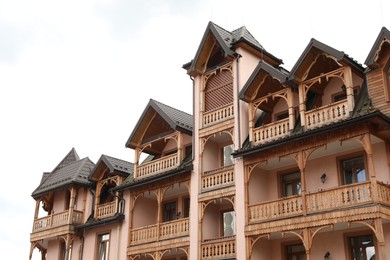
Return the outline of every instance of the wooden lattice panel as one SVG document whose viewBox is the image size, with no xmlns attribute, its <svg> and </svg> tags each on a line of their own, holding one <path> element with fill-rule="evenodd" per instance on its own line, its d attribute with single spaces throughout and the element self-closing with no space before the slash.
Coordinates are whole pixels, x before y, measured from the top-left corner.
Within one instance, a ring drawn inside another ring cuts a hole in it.
<svg viewBox="0 0 390 260">
<path fill-rule="evenodd" d="M 233 102 L 233 77 L 230 70 L 222 70 L 211 76 L 207 79 L 205 93 L 205 112 L 213 110 Z"/>
</svg>

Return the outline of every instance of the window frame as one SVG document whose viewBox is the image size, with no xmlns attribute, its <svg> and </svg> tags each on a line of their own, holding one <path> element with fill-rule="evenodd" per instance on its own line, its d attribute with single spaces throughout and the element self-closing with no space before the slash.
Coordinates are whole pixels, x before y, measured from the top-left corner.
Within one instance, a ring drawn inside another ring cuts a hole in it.
<svg viewBox="0 0 390 260">
<path fill-rule="evenodd" d="M 236 234 L 236 214 L 234 209 L 232 208 L 228 209 L 222 210 L 220 212 L 220 236 L 224 238 L 227 237 L 235 236 Z M 224 214 L 229 212 L 233 212 L 234 214 L 233 221 L 232 219 L 233 227 L 233 234 L 229 236 L 225 236 L 224 219 Z"/>
<path fill-rule="evenodd" d="M 376 237 L 372 232 L 368 231 L 357 231 L 359 232 L 354 232 L 344 233 L 344 243 L 345 253 L 346 259 L 351 260 L 353 260 L 352 248 L 350 243 L 350 239 L 356 237 L 371 236 L 374 245 L 375 255 L 378 253 L 378 243 Z"/>
<path fill-rule="evenodd" d="M 346 100 L 347 99 L 347 95 L 346 91 L 342 91 L 335 93 L 331 95 L 332 104 L 338 102 L 342 100 Z M 353 92 L 355 103 L 357 100 L 357 98 L 360 92 L 360 86 L 354 86 L 353 88 Z M 338 97 L 343 95 L 345 95 L 345 97 L 337 100 L 334 100 Z"/>
<path fill-rule="evenodd" d="M 178 203 L 177 199 L 173 199 L 171 200 L 167 200 L 162 202 L 162 208 L 161 206 L 162 214 L 162 220 L 161 218 L 162 223 L 173 221 L 177 219 L 178 207 Z M 165 220 L 165 206 L 168 204 L 172 204 L 174 203 L 175 205 L 175 214 L 173 215 L 173 219 L 167 220 Z"/>
<path fill-rule="evenodd" d="M 232 154 L 234 151 L 234 144 L 232 143 L 228 143 L 230 144 L 223 144 L 220 149 L 221 153 L 221 157 L 220 162 L 221 167 L 228 167 L 234 165 L 234 159 L 232 155 L 230 153 L 231 161 L 233 163 L 229 164 L 225 164 L 225 148 L 231 146 L 232 148 Z"/>
<path fill-rule="evenodd" d="M 365 171 L 365 175 L 366 179 L 365 181 L 368 181 L 369 179 L 369 174 L 367 164 L 366 154 L 364 151 L 361 151 L 353 153 L 337 157 L 338 176 L 339 180 L 339 186 L 348 185 L 352 185 L 360 182 L 355 182 L 348 184 L 345 183 L 344 176 L 344 170 L 342 164 L 345 161 L 350 160 L 361 157 L 363 158 L 364 167 Z"/>
<path fill-rule="evenodd" d="M 296 240 L 288 242 L 286 242 L 281 244 L 282 250 L 281 249 L 282 254 L 282 258 L 283 260 L 287 260 L 289 259 L 288 252 L 288 247 L 293 246 L 302 245 L 304 249 L 304 246 L 302 242 L 303 241 Z M 304 255 L 306 256 L 306 251 L 303 251 Z"/>
<path fill-rule="evenodd" d="M 286 170 L 278 173 L 278 178 L 279 192 L 280 198 L 290 197 L 295 196 L 301 195 L 302 191 L 302 183 L 301 174 L 299 168 L 294 168 L 292 169 Z M 301 192 L 299 193 L 294 194 L 290 196 L 285 195 L 285 186 L 283 180 L 283 176 L 290 175 L 290 174 L 294 174 L 297 173 L 299 174 L 299 179 L 301 186 Z"/>
<path fill-rule="evenodd" d="M 94 259 L 96 260 L 100 260 L 102 259 L 99 259 L 100 247 L 102 243 L 102 240 L 103 236 L 108 235 L 108 239 L 104 241 L 107 245 L 106 253 L 108 253 L 105 255 L 105 259 L 102 260 L 106 260 L 111 259 L 109 258 L 111 239 L 111 235 L 110 231 L 106 231 L 104 232 L 100 232 L 96 234 L 96 242 L 95 255 Z"/>
</svg>

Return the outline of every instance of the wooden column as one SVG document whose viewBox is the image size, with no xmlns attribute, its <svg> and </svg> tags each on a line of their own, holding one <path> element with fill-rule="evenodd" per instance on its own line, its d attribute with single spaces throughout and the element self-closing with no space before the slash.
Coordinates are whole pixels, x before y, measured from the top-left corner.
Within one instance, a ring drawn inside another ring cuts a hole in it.
<svg viewBox="0 0 390 260">
<path fill-rule="evenodd" d="M 66 235 L 65 246 L 65 255 L 64 259 L 66 260 L 69 259 L 69 252 L 71 240 L 70 234 L 68 234 Z"/>
<path fill-rule="evenodd" d="M 298 152 L 296 158 L 298 166 L 300 170 L 301 181 L 301 185 L 302 207 L 302 212 L 305 217 L 307 213 L 306 200 L 306 184 L 305 171 L 305 167 L 307 159 L 307 156 L 305 155 L 305 151 L 302 150 Z"/>
<path fill-rule="evenodd" d="M 253 142 L 254 138 L 253 136 L 254 122 L 255 113 L 256 109 L 253 103 L 251 102 L 250 102 L 248 107 L 249 123 L 249 141 L 252 142 Z"/>
<path fill-rule="evenodd" d="M 185 153 L 183 145 L 183 134 L 181 132 L 177 132 L 177 146 L 178 156 L 177 154 L 178 158 L 178 165 L 180 165 L 185 156 Z"/>
<path fill-rule="evenodd" d="M 376 236 L 378 243 L 378 250 L 379 260 L 387 260 L 386 246 L 384 237 L 382 220 L 378 218 L 374 220 L 374 223 L 376 232 Z"/>
<path fill-rule="evenodd" d="M 345 66 L 344 69 L 344 80 L 346 88 L 347 102 L 347 107 L 348 105 L 347 111 L 351 114 L 354 108 L 354 92 L 353 87 L 352 72 L 350 67 L 349 66 Z"/>
<path fill-rule="evenodd" d="M 160 238 L 160 226 L 162 222 L 162 205 L 163 193 L 161 188 L 159 188 L 156 193 L 157 200 L 158 204 L 157 221 L 157 239 L 159 242 Z"/>
<path fill-rule="evenodd" d="M 140 149 L 141 148 L 137 147 L 133 150 L 135 151 L 134 168 L 134 178 L 136 179 L 138 176 L 138 169 L 137 169 L 139 164 L 140 152 L 141 154 Z"/>
<path fill-rule="evenodd" d="M 71 191 L 70 198 L 69 207 L 68 224 L 72 224 L 73 218 L 74 208 L 76 193 L 77 191 L 75 187 L 72 187 L 70 193 Z"/>
<path fill-rule="evenodd" d="M 287 88 L 287 101 L 289 117 L 289 131 L 292 132 L 294 128 L 295 122 L 295 117 L 293 103 L 293 93 L 291 89 L 292 88 Z"/>
<path fill-rule="evenodd" d="M 301 124 L 304 129 L 306 129 L 306 121 L 305 117 L 306 107 L 306 100 L 305 95 L 306 97 L 305 85 L 301 83 L 300 82 L 298 90 L 299 92 L 299 106 L 300 118 Z"/>
<path fill-rule="evenodd" d="M 311 242 L 312 242 L 311 238 L 311 234 L 309 229 L 307 228 L 306 227 L 303 231 L 303 241 L 306 252 L 306 260 L 310 260 L 311 258 Z"/>
<path fill-rule="evenodd" d="M 36 204 L 34 216 L 34 220 L 36 220 L 38 218 L 39 214 L 39 210 L 40 202 L 41 202 L 39 198 L 36 202 Z"/>
</svg>

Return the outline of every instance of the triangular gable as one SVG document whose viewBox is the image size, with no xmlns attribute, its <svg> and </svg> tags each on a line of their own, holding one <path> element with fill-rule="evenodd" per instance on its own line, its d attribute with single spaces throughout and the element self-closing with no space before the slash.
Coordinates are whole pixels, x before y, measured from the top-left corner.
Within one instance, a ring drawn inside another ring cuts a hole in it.
<svg viewBox="0 0 390 260">
<path fill-rule="evenodd" d="M 192 115 L 163 104 L 152 99 L 151 98 L 144 111 L 141 116 L 136 125 L 126 144 L 126 147 L 134 149 L 142 142 L 144 138 L 147 131 L 155 131 L 155 134 L 173 132 L 177 130 L 183 132 L 192 136 L 193 120 Z"/>
<path fill-rule="evenodd" d="M 284 83 L 286 80 L 288 75 L 277 69 L 273 67 L 267 63 L 263 61 L 260 61 L 245 84 L 239 95 L 241 100 L 248 102 L 254 99 L 255 96 L 258 91 L 259 86 L 263 81 L 265 77 L 270 76 L 273 78 L 277 79 L 280 83 Z"/>
<path fill-rule="evenodd" d="M 232 56 L 236 53 L 230 49 L 231 33 L 211 22 L 209 22 L 201 41 L 188 73 L 194 72 L 196 71 L 200 73 L 204 71 L 205 67 L 216 44 L 222 50 L 224 57 Z"/>
<path fill-rule="evenodd" d="M 112 157 L 105 155 L 101 155 L 101 156 L 92 171 L 89 177 L 89 180 L 93 181 L 97 181 L 101 178 L 102 173 L 103 175 L 108 168 L 108 173 L 111 175 L 119 175 L 127 177 L 128 175 L 133 173 L 134 167 L 132 163 Z"/>
<path fill-rule="evenodd" d="M 371 68 L 376 66 L 376 63 L 384 46 L 386 45 L 390 45 L 390 32 L 386 27 L 382 27 L 382 28 L 376 39 L 376 40 L 371 49 L 366 59 L 365 64 Z"/>
<path fill-rule="evenodd" d="M 310 66 L 315 62 L 317 57 L 321 54 L 326 54 L 333 57 L 334 61 L 340 64 L 349 64 L 352 68 L 356 69 L 361 72 L 363 72 L 363 67 L 350 58 L 343 52 L 335 49 L 313 38 L 312 38 L 307 46 L 293 67 L 289 75 L 289 80 L 294 80 L 301 81 L 304 76 L 305 78 L 305 73 Z"/>
</svg>

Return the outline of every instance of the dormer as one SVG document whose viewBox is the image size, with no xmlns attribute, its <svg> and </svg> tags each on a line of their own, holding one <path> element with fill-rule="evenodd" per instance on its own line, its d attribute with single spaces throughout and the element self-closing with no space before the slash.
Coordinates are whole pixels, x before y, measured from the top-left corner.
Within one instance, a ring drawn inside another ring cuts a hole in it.
<svg viewBox="0 0 390 260">
<path fill-rule="evenodd" d="M 261 60 L 244 86 L 240 93 L 240 99 L 248 103 L 249 141 L 254 145 L 266 143 L 289 135 L 292 131 L 295 125 L 296 109 L 298 102 L 298 98 L 297 93 L 294 93 L 291 87 L 284 83 L 289 73 L 283 69 L 274 67 L 264 61 Z"/>
<path fill-rule="evenodd" d="M 134 180 L 136 181 L 172 171 L 179 167 L 183 162 L 185 158 L 191 155 L 192 143 L 192 136 L 193 120 L 192 115 L 176 109 L 151 99 L 145 109 L 127 142 L 125 147 L 135 149 Z M 143 163 L 140 163 L 141 155 L 147 155 Z"/>
<path fill-rule="evenodd" d="M 374 107 L 379 109 L 380 111 L 390 117 L 390 32 L 387 28 L 383 27 L 378 35 L 376 40 L 372 47 L 370 52 L 365 62 L 365 63 L 369 68 L 367 75 L 368 91 Z"/>
<path fill-rule="evenodd" d="M 89 177 L 89 181 L 96 183 L 95 199 L 94 206 L 94 219 L 100 219 L 112 217 L 124 213 L 124 201 L 121 194 L 118 192 L 114 192 L 111 190 L 122 184 L 122 183 L 127 177 L 133 173 L 133 164 L 129 162 L 115 158 L 106 155 L 102 155 L 96 164 Z"/>
<path fill-rule="evenodd" d="M 266 51 L 263 47 L 244 26 L 231 32 L 226 30 L 211 22 L 209 22 L 195 56 L 193 60 L 183 66 L 189 75 L 195 78 L 200 97 L 199 112 L 201 129 L 221 123 L 226 124 L 232 124 L 234 116 L 234 94 L 241 85 L 238 81 L 239 79 L 238 74 L 240 74 L 242 80 L 248 77 L 248 71 L 251 71 L 259 60 L 263 60 L 274 66 L 281 65 L 282 61 Z M 240 58 L 244 67 L 240 68 L 237 63 Z"/>
<path fill-rule="evenodd" d="M 298 86 L 299 100 L 300 122 L 304 130 L 312 129 L 337 122 L 350 117 L 355 105 L 355 100 L 359 92 L 364 80 L 364 68 L 359 64 L 344 53 L 326 45 L 312 38 L 311 40 L 289 74 L 289 79 L 294 86 Z"/>
</svg>

